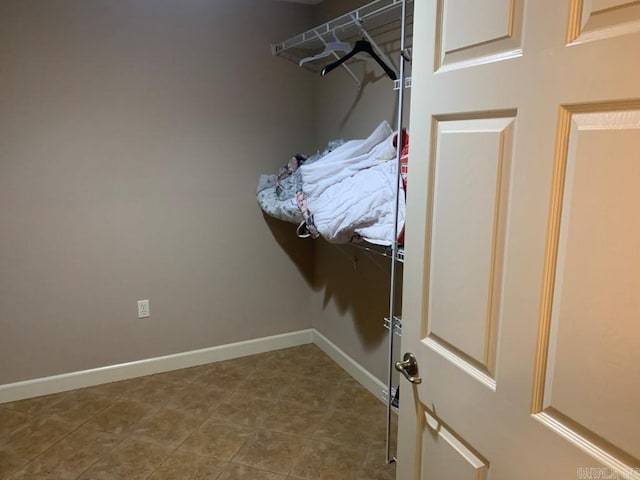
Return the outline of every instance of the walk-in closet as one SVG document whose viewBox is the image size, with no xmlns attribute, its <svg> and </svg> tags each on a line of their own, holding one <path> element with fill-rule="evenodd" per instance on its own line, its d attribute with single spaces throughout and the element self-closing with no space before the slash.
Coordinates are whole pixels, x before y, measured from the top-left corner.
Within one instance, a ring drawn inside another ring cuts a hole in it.
<svg viewBox="0 0 640 480">
<path fill-rule="evenodd" d="M 319 25 L 272 45 L 272 53 L 309 71 L 315 78 L 319 120 L 316 136 L 325 150 L 314 157 L 298 156 L 271 176 L 262 178 L 258 190 L 258 202 L 267 215 L 298 224 L 296 235 L 308 241 L 313 237 L 317 281 L 326 282 L 318 327 L 337 343 L 342 351 L 362 359 L 364 351 L 377 376 L 361 371 L 343 359 L 336 358 L 374 395 L 386 404 L 385 462 L 395 463 L 396 414 L 399 402 L 399 379 L 393 365 L 400 360 L 398 352 L 401 333 L 402 264 L 404 259 L 405 193 L 408 182 L 409 132 L 408 125 L 413 1 L 377 0 L 340 14 Z M 286 194 L 291 182 L 297 185 L 297 193 L 292 192 Z M 330 308 L 335 301 L 341 311 Z"/>
<path fill-rule="evenodd" d="M 0 361 L 0 478 L 183 478 L 205 474 L 215 478 L 335 478 L 394 478 L 395 474 L 398 375 L 390 370 L 397 357 L 401 293 L 402 253 L 396 235 L 376 237 L 376 224 L 369 231 L 373 243 L 340 239 L 300 238 L 296 226 L 265 214 L 256 201 L 256 186 L 262 174 L 275 173 L 297 154 L 312 157 L 333 141 L 346 143 L 369 137 L 376 129 L 385 141 L 384 182 L 387 226 L 401 233 L 404 222 L 404 198 L 397 159 L 403 144 L 392 144 L 390 134 L 406 126 L 409 78 L 412 3 L 394 0 L 302 2 L 243 0 L 169 2 L 150 0 L 122 2 L 59 0 L 47 3 L 9 1 L 0 6 L 1 55 L 5 60 L 1 98 L 3 159 L 0 165 L 3 235 Z M 348 57 L 329 72 L 322 69 L 340 57 Z M 338 42 L 343 48 L 329 55 L 322 53 Z M 398 197 L 402 200 L 402 218 L 396 218 Z"/>
<path fill-rule="evenodd" d="M 587 478 L 640 479 L 639 389 L 640 225 L 637 219 L 640 137 L 640 5 L 633 0 L 1 0 L 0 15 L 0 480 L 190 480 L 521 480 Z"/>
</svg>

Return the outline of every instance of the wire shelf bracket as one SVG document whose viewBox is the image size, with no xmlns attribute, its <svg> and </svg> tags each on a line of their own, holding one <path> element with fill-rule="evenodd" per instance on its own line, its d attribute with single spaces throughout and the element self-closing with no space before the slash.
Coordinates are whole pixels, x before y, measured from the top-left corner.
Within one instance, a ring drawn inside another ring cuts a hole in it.
<svg viewBox="0 0 640 480">
<path fill-rule="evenodd" d="M 412 84 L 412 76 L 411 78 L 410 76 L 405 78 L 404 87 L 408 89 L 409 88 L 411 88 Z M 395 91 L 400 90 L 402 81 L 398 79 L 394 81 L 394 89 Z"/>
<path fill-rule="evenodd" d="M 402 319 L 398 316 L 393 316 L 393 322 L 387 317 L 384 318 L 384 325 L 385 329 L 390 330 L 388 329 L 393 328 L 393 333 L 401 338 L 402 334 Z"/>
</svg>

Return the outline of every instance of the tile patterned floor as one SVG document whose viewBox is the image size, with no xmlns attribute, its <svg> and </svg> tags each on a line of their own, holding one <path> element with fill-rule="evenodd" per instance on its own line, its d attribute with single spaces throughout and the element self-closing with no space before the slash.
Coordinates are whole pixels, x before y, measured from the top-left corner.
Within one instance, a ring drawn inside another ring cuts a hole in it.
<svg viewBox="0 0 640 480">
<path fill-rule="evenodd" d="M 385 410 L 383 404 L 358 384 L 313 344 L 278 351 L 79 390 L 0 405 L 0 480 L 144 480 L 295 480 L 394 480 L 396 467 L 384 463 Z"/>
</svg>

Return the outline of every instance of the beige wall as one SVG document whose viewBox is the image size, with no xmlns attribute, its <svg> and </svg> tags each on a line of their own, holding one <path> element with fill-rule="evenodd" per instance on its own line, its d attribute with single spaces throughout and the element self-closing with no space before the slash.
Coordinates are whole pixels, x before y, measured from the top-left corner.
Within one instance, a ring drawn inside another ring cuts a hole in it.
<svg viewBox="0 0 640 480">
<path fill-rule="evenodd" d="M 5 0 L 0 5 L 0 221 L 0 384 L 108 365 L 314 327 L 383 381 L 386 370 L 386 331 L 381 326 L 388 307 L 389 261 L 372 259 L 352 247 L 297 240 L 293 226 L 264 218 L 255 204 L 255 184 L 259 174 L 273 171 L 295 151 L 310 152 L 332 139 L 365 137 L 383 118 L 395 125 L 396 99 L 389 82 L 373 63 L 357 62 L 352 67 L 366 80 L 362 91 L 340 69 L 322 79 L 284 59 L 271 57 L 268 45 L 365 3 L 360 0 L 329 0 L 317 8 L 267 0 L 91 0 Z M 151 299 L 151 320 L 136 319 L 136 299 Z M 398 45 L 384 44 L 392 52 Z"/>
<path fill-rule="evenodd" d="M 4 0 L 0 5 L 0 336 L 0 384 L 124 362 L 308 328 L 312 323 L 308 314 L 313 246 L 295 239 L 292 226 L 265 221 L 255 203 L 255 186 L 259 173 L 272 171 L 294 152 L 313 144 L 314 102 L 308 74 L 291 63 L 270 55 L 269 44 L 313 25 L 312 7 L 262 0 Z M 151 319 L 137 320 L 136 299 L 151 300 Z"/>
<path fill-rule="evenodd" d="M 384 318 L 389 312 L 390 261 L 384 257 L 371 257 L 350 246 L 336 246 L 320 240 L 316 246 L 315 260 L 314 327 L 379 379 L 386 383 L 387 361 L 387 331 L 383 326 Z M 321 143 L 333 138 L 364 138 L 383 120 L 388 120 L 392 128 L 396 129 L 397 107 L 397 93 L 393 89 L 393 83 L 373 61 L 356 61 L 349 64 L 364 82 L 362 89 L 358 90 L 354 81 L 341 69 L 337 69 L 326 76 L 316 79 L 317 98 L 319 99 L 316 121 L 317 143 Z M 318 22 L 323 22 L 369 2 L 358 0 L 327 0 L 318 9 Z M 373 36 L 397 65 L 399 52 L 399 31 L 387 28 L 372 32 Z"/>
</svg>

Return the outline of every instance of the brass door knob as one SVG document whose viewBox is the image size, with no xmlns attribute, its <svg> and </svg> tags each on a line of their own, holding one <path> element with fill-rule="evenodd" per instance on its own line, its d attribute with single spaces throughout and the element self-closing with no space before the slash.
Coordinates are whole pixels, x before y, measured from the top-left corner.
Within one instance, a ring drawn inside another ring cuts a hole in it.
<svg viewBox="0 0 640 480">
<path fill-rule="evenodd" d="M 403 374 L 406 379 L 410 382 L 414 384 L 419 384 L 423 381 L 418 375 L 418 364 L 415 356 L 411 353 L 408 352 L 404 354 L 403 361 L 395 362 L 395 369 L 399 372 Z"/>
</svg>

